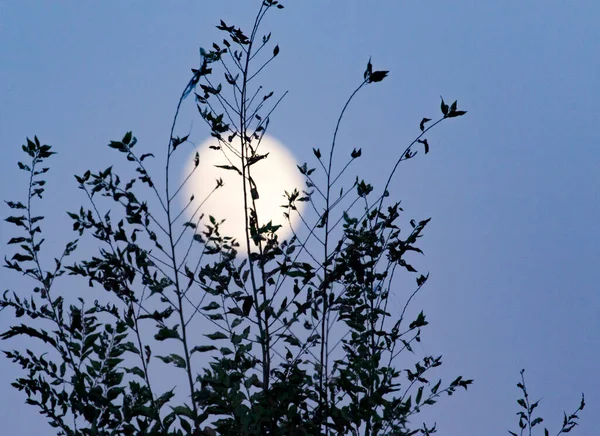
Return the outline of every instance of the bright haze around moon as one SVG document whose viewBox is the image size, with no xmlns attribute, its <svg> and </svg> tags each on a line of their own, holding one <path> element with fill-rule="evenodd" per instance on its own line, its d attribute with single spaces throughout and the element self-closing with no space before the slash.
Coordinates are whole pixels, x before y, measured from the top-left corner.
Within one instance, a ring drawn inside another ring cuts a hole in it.
<svg viewBox="0 0 600 436">
<path fill-rule="evenodd" d="M 193 203 L 186 209 L 187 219 L 196 223 L 201 214 L 205 214 L 197 229 L 198 233 L 203 232 L 205 224 L 209 223 L 209 216 L 213 216 L 218 222 L 225 219 L 224 223 L 219 226 L 220 235 L 234 237 L 240 244 L 238 251 L 246 253 L 244 202 L 242 186 L 242 176 L 234 170 L 219 169 L 216 165 L 233 165 L 241 170 L 241 158 L 223 146 L 217 151 L 209 146 L 219 146 L 218 140 L 211 137 L 198 145 L 188 159 L 182 178 L 186 178 L 194 168 L 196 151 L 199 156 L 198 166 L 184 187 L 184 207 L 194 195 Z M 288 203 L 285 192 L 291 193 L 296 189 L 301 193 L 305 186 L 304 180 L 299 171 L 294 157 L 285 146 L 271 136 L 264 135 L 256 151 L 259 156 L 269 153 L 267 157 L 251 165 L 250 173 L 256 185 L 259 197 L 256 201 L 256 205 L 259 227 L 271 221 L 273 225 L 282 225 L 277 234 L 280 242 L 291 235 L 290 226 L 283 214 L 288 210 L 282 206 Z M 224 185 L 215 191 L 201 207 L 196 215 L 191 217 L 200 205 L 214 189 L 218 179 L 223 179 Z M 290 210 L 290 220 L 295 230 L 299 220 L 298 213 Z M 230 146 L 239 152 L 241 148 L 241 140 L 236 136 Z M 296 206 L 301 213 L 305 202 L 296 202 Z M 251 207 L 250 188 L 248 190 L 248 202 Z M 257 147 L 258 139 L 251 142 L 253 147 Z"/>
</svg>

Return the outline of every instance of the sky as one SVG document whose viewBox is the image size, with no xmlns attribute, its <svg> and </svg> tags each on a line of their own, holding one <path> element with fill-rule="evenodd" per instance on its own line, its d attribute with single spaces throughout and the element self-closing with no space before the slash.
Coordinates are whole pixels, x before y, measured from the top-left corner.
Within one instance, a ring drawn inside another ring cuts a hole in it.
<svg viewBox="0 0 600 436">
<path fill-rule="evenodd" d="M 588 403 L 574 434 L 591 436 L 600 424 L 600 376 L 597 370 L 600 353 L 600 234 L 595 227 L 600 219 L 600 145 L 600 57 L 599 3 L 595 1 L 527 0 L 485 1 L 307 0 L 283 2 L 287 7 L 270 15 L 265 24 L 282 51 L 262 79 L 272 90 L 290 92 L 271 120 L 270 133 L 287 146 L 300 162 L 311 161 L 313 147 L 327 148 L 344 101 L 360 82 L 369 56 L 375 68 L 391 71 L 388 78 L 358 94 L 343 123 L 339 138 L 340 154 L 361 147 L 360 175 L 380 188 L 399 153 L 418 133 L 419 120 L 439 116 L 440 95 L 469 114 L 444 123 L 428 136 L 431 151 L 402 165 L 390 188 L 410 218 L 433 217 L 420 244 L 426 255 L 418 264 L 432 276 L 414 304 L 423 309 L 429 321 L 419 352 L 443 356 L 445 362 L 437 374 L 449 380 L 458 374 L 476 380 L 469 390 L 445 399 L 422 415 L 446 435 L 503 434 L 516 429 L 519 370 L 524 367 L 531 396 L 543 399 L 539 409 L 552 434 L 559 430 L 563 410 L 575 410 L 584 391 Z M 131 129 L 144 149 L 163 157 L 177 98 L 199 61 L 198 48 L 222 39 L 214 26 L 221 20 L 246 27 L 252 22 L 259 1 L 187 1 L 21 2 L 0 0 L 0 144 L 3 156 L 0 166 L 0 195 L 7 200 L 25 196 L 26 181 L 16 167 L 26 137 L 36 135 L 59 153 L 53 159 L 43 209 L 49 249 L 60 247 L 72 238 L 65 212 L 86 204 L 71 175 L 117 163 L 105 145 Z M 19 373 L 8 360 L 0 360 L 0 420 L 7 435 L 52 434 L 42 419 L 9 384 Z M 199 143 L 209 134 L 190 104 L 184 108 L 180 130 Z M 22 279 L 4 268 L 0 273 L 1 289 L 29 289 Z M 13 227 L 2 221 L 0 231 L 2 242 L 12 237 Z M 11 321 L 5 310 L 0 319 L 3 328 Z"/>
</svg>

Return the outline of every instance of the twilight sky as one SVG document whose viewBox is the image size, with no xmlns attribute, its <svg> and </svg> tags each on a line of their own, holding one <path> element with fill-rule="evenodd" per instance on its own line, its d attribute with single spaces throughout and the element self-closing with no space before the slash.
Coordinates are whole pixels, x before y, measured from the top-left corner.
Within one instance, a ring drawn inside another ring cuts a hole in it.
<svg viewBox="0 0 600 436">
<path fill-rule="evenodd" d="M 598 98 L 600 87 L 600 3 L 592 0 L 416 1 L 305 0 L 284 2 L 286 9 L 270 14 L 265 23 L 282 52 L 263 76 L 263 83 L 277 92 L 290 91 L 268 129 L 302 162 L 313 160 L 311 147 L 327 148 L 342 103 L 360 82 L 369 55 L 376 69 L 391 70 L 385 82 L 368 87 L 358 96 L 341 128 L 340 151 L 363 147 L 360 175 L 381 188 L 396 156 L 418 133 L 419 120 L 439 116 L 439 95 L 470 112 L 464 117 L 444 123 L 428 137 L 432 152 L 403 164 L 391 188 L 410 218 L 433 217 L 420 244 L 426 255 L 418 265 L 432 274 L 415 306 L 425 309 L 430 325 L 424 331 L 421 352 L 445 356 L 439 375 L 448 379 L 459 373 L 476 381 L 470 390 L 445 399 L 421 416 L 437 423 L 441 435 L 505 434 L 516 427 L 519 369 L 525 368 L 531 396 L 543 399 L 539 409 L 552 433 L 559 428 L 563 410 L 573 411 L 584 391 L 588 403 L 576 435 L 592 435 L 600 424 L 600 350 L 600 234 L 595 226 L 600 220 L 600 104 Z M 16 166 L 25 137 L 36 135 L 60 154 L 53 157 L 43 209 L 49 249 L 57 249 L 72 238 L 65 212 L 86 204 L 71 175 L 110 166 L 116 156 L 105 145 L 132 129 L 142 147 L 162 159 L 177 98 L 199 61 L 198 48 L 223 39 L 214 26 L 220 20 L 246 27 L 253 19 L 259 0 L 189 1 L 19 2 L 0 0 L 0 127 L 0 198 L 21 200 L 26 194 L 26 180 Z M 8 385 L 19 374 L 10 362 L 0 359 L 0 417 L 5 435 L 53 434 L 33 408 L 24 405 L 24 396 Z M 190 102 L 182 117 L 179 130 L 199 144 L 209 133 Z M 29 285 L 9 270 L 0 270 L 1 291 Z M 14 227 L 0 223 L 1 241 L 10 239 Z M 6 310 L 0 317 L 2 329 L 10 322 Z"/>
</svg>

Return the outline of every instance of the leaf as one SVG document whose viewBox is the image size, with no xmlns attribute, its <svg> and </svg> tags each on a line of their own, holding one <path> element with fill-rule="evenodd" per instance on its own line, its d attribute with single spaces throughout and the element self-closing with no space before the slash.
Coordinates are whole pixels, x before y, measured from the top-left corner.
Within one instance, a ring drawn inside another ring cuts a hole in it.
<svg viewBox="0 0 600 436">
<path fill-rule="evenodd" d="M 277 56 L 278 55 L 280 50 L 278 45 L 277 44 L 273 50 L 273 57 Z"/>
<path fill-rule="evenodd" d="M 190 353 L 192 354 L 195 352 L 206 352 L 218 349 L 215 346 L 211 345 L 204 345 L 202 346 L 196 346 L 193 348 L 192 349 Z"/>
<path fill-rule="evenodd" d="M 212 340 L 228 339 L 227 338 L 229 337 L 222 332 L 218 331 L 217 332 L 210 334 L 203 335 Z"/>
<path fill-rule="evenodd" d="M 419 126 L 421 131 L 423 132 L 425 129 L 425 124 L 430 121 L 432 120 L 428 118 L 423 118 Z"/>
<path fill-rule="evenodd" d="M 535 419 L 531 422 L 531 427 L 533 427 L 541 423 L 542 421 L 543 423 L 543 418 L 539 417 Z"/>
<path fill-rule="evenodd" d="M 236 171 L 239 175 L 242 175 L 241 171 L 236 167 L 231 165 L 215 165 L 216 168 L 219 168 L 227 170 L 232 170 Z"/>
<path fill-rule="evenodd" d="M 174 150 L 180 145 L 188 140 L 189 136 L 190 135 L 186 135 L 186 136 L 179 138 L 181 137 L 176 137 L 172 138 L 171 137 L 173 150 Z"/>
<path fill-rule="evenodd" d="M 122 141 L 123 144 L 129 144 L 131 142 L 132 136 L 132 132 L 130 131 L 128 131 L 123 138 Z"/>
<path fill-rule="evenodd" d="M 284 341 L 289 343 L 294 346 L 299 347 L 302 345 L 298 339 L 295 336 L 291 335 L 281 335 L 285 338 Z"/>
<path fill-rule="evenodd" d="M 415 404 L 418 405 L 421 401 L 422 396 L 424 387 L 422 386 L 421 385 L 418 389 L 418 391 L 415 398 Z"/>
<path fill-rule="evenodd" d="M 26 209 L 26 206 L 24 205 L 20 202 L 5 201 L 5 202 L 10 208 L 15 209 Z"/>
<path fill-rule="evenodd" d="M 455 111 L 448 114 L 447 118 L 450 118 L 462 116 L 466 114 L 468 112 L 466 111 Z"/>
<path fill-rule="evenodd" d="M 259 161 L 268 157 L 269 153 L 264 154 L 266 155 L 260 155 L 256 154 L 250 157 L 247 162 L 247 166 L 250 166 L 254 164 Z"/>
<path fill-rule="evenodd" d="M 362 149 L 359 148 L 357 151 L 357 149 L 353 149 L 352 154 L 351 152 L 351 156 L 354 160 L 355 159 L 361 156 L 362 153 Z"/>
<path fill-rule="evenodd" d="M 406 268 L 408 272 L 417 272 L 417 270 L 411 265 L 407 263 L 402 259 L 400 259 L 398 263 L 402 266 Z"/>
<path fill-rule="evenodd" d="M 184 406 L 176 406 L 171 408 L 176 415 L 185 416 L 193 420 L 195 419 L 195 415 L 193 411 L 189 408 L 190 407 L 186 405 Z"/>
<path fill-rule="evenodd" d="M 370 57 L 366 68 L 366 69 L 364 73 L 364 79 L 366 80 L 370 77 L 372 73 L 372 68 L 371 59 Z"/>
<path fill-rule="evenodd" d="M 229 355 L 233 354 L 233 352 L 230 348 L 224 347 L 223 347 L 219 350 L 223 356 Z"/>
<path fill-rule="evenodd" d="M 443 114 L 446 117 L 448 115 L 449 109 L 448 105 L 444 102 L 443 98 L 441 96 L 441 110 Z"/>
<path fill-rule="evenodd" d="M 238 326 L 242 323 L 242 319 L 240 318 L 235 318 L 232 323 L 231 326 L 232 329 Z"/>
<path fill-rule="evenodd" d="M 145 153 L 147 154 L 142 154 L 140 158 L 140 161 L 142 161 L 148 157 L 153 157 L 155 156 L 151 153 Z"/>
<path fill-rule="evenodd" d="M 244 316 L 248 316 L 250 313 L 252 307 L 253 301 L 253 297 L 251 296 L 246 296 L 245 298 L 244 296 L 244 301 L 242 307 L 242 309 Z"/>
<path fill-rule="evenodd" d="M 165 327 L 161 327 L 158 332 L 154 337 L 157 341 L 163 341 L 167 339 L 180 339 L 180 337 L 177 328 L 178 330 L 178 325 L 176 325 L 171 329 Z"/>
<path fill-rule="evenodd" d="M 22 227 L 26 227 L 25 223 L 23 222 L 27 219 L 25 218 L 27 217 L 23 216 L 18 217 L 12 216 L 5 218 L 5 221 Z"/>
<path fill-rule="evenodd" d="M 318 160 L 319 159 L 321 158 L 321 151 L 317 148 L 313 148 L 313 152 L 315 156 L 316 156 Z"/>
<path fill-rule="evenodd" d="M 201 310 L 207 311 L 209 310 L 213 310 L 217 309 L 221 307 L 218 303 L 213 301 L 207 305 L 201 308 Z"/>
<path fill-rule="evenodd" d="M 381 81 L 388 75 L 389 71 L 375 71 L 369 76 L 368 83 L 380 82 Z"/>
<path fill-rule="evenodd" d="M 7 244 L 9 245 L 12 244 L 19 243 L 27 241 L 27 238 L 23 237 L 18 237 L 14 238 L 11 238 L 8 242 Z"/>
<path fill-rule="evenodd" d="M 18 262 L 31 261 L 35 259 L 33 257 L 28 255 L 24 255 L 20 253 L 15 253 L 17 254 L 13 255 L 12 260 L 16 260 Z"/>
<path fill-rule="evenodd" d="M 37 338 L 41 340 L 46 343 L 48 343 L 55 347 L 57 346 L 56 341 L 51 337 L 50 337 L 46 331 L 39 329 L 35 329 L 31 327 L 22 324 L 19 326 L 13 326 L 7 331 L 1 334 L 0 335 L 0 339 L 5 340 L 17 336 L 21 335 L 25 335 L 33 338 Z"/>
<path fill-rule="evenodd" d="M 425 316 L 423 311 L 421 311 L 417 317 L 417 319 L 410 323 L 409 328 L 412 329 L 424 326 L 425 326 L 429 323 L 425 320 Z M 456 379 L 459 381 L 455 381 L 457 385 L 460 380 Z"/>
<path fill-rule="evenodd" d="M 126 151 L 126 150 L 123 143 L 122 142 L 110 141 L 111 142 L 107 145 L 111 148 L 116 149 L 120 151 Z"/>
<path fill-rule="evenodd" d="M 187 367 L 185 359 L 183 357 L 173 353 L 168 356 L 155 356 L 159 359 L 166 363 L 173 363 L 176 367 L 185 369 Z"/>
<path fill-rule="evenodd" d="M 418 142 L 424 145 L 425 154 L 427 154 L 429 151 L 429 145 L 427 139 L 422 139 L 424 140 L 418 140 Z"/>
</svg>

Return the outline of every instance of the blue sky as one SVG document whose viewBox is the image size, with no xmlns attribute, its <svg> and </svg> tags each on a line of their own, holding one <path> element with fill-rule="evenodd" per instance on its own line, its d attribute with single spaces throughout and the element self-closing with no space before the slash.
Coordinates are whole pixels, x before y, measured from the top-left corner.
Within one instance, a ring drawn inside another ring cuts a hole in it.
<svg viewBox="0 0 600 436">
<path fill-rule="evenodd" d="M 340 151 L 363 147 L 360 175 L 380 187 L 398 153 L 416 136 L 420 119 L 439 115 L 439 95 L 469 111 L 467 116 L 444 123 L 428 137 L 432 151 L 404 164 L 394 181 L 391 192 L 402 201 L 407 215 L 418 219 L 433 216 L 421 244 L 426 256 L 419 264 L 432 275 L 416 305 L 424 309 L 430 321 L 420 351 L 445 356 L 440 376 L 464 375 L 476 381 L 470 390 L 444 400 L 422 416 L 437 421 L 441 435 L 505 434 L 516 426 L 518 370 L 525 368 L 532 397 L 544 397 L 539 410 L 552 430 L 559 427 L 563 409 L 575 409 L 583 390 L 588 400 L 577 435 L 591 435 L 598 426 L 600 377 L 597 370 L 600 346 L 600 260 L 599 205 L 600 57 L 599 2 L 590 1 L 527 0 L 431 2 L 306 0 L 286 3 L 285 10 L 270 15 L 265 24 L 282 49 L 276 61 L 265 73 L 262 81 L 275 91 L 290 91 L 271 123 L 270 133 L 286 144 L 300 161 L 312 160 L 312 147 L 326 148 L 343 102 L 360 81 L 370 55 L 376 69 L 391 70 L 387 80 L 360 93 L 341 128 Z M 71 238 L 64 212 L 84 203 L 71 174 L 112 165 L 115 156 L 104 145 L 132 129 L 141 147 L 162 156 L 177 98 L 198 62 L 198 48 L 222 40 L 214 26 L 220 19 L 246 27 L 253 18 L 258 1 L 35 2 L 0 2 L 0 142 L 3 154 L 0 173 L 1 199 L 25 196 L 25 182 L 16 167 L 25 137 L 35 135 L 56 149 L 46 199 L 41 206 L 47 217 L 48 248 L 57 248 Z M 23 405 L 23 396 L 8 385 L 17 374 L 8 361 L 0 361 L 0 419 L 7 434 L 52 434 L 34 410 Z M 182 118 L 181 130 L 191 130 L 197 143 L 209 134 L 189 104 Z M 24 283 L 6 270 L 0 272 L 2 289 L 18 289 Z M 2 222 L 0 229 L 3 241 L 10 238 L 13 228 Z"/>
</svg>

